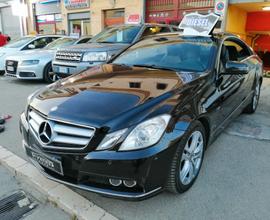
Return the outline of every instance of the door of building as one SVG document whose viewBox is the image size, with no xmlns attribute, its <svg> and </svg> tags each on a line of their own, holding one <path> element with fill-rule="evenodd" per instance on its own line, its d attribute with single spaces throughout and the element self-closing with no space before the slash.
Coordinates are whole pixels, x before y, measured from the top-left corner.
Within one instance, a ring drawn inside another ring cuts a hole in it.
<svg viewBox="0 0 270 220">
<path fill-rule="evenodd" d="M 90 17 L 90 13 L 86 12 L 84 13 L 73 13 L 68 15 L 69 21 L 69 33 L 72 34 L 78 34 L 78 36 L 87 35 L 91 35 Z"/>
</svg>

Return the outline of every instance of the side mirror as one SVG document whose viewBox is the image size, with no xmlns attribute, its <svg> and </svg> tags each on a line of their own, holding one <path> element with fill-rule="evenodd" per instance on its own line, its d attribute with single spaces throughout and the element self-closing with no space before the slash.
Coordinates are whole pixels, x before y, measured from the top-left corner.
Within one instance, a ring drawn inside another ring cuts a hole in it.
<svg viewBox="0 0 270 220">
<path fill-rule="evenodd" d="M 34 44 L 29 44 L 28 47 L 30 49 L 35 49 L 36 48 Z"/>
<path fill-rule="evenodd" d="M 226 64 L 225 69 L 225 73 L 221 73 L 224 75 L 239 75 L 239 74 L 241 75 L 248 74 L 249 70 L 249 68 L 247 64 L 245 63 L 240 62 L 236 61 L 228 61 Z"/>
</svg>

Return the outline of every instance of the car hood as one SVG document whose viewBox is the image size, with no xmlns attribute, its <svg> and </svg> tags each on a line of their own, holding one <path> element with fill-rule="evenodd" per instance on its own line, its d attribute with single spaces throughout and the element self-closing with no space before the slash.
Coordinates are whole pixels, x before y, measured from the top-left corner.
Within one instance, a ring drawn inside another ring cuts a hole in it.
<svg viewBox="0 0 270 220">
<path fill-rule="evenodd" d="M 0 56 L 2 60 L 4 56 L 5 57 L 6 57 L 10 55 L 16 54 L 21 51 L 20 50 L 19 48 L 9 48 L 1 47 L 0 50 Z"/>
<path fill-rule="evenodd" d="M 95 52 L 102 51 L 106 51 L 121 50 L 127 47 L 129 44 L 111 43 L 96 43 L 92 42 L 94 43 L 87 43 L 75 45 L 69 46 L 59 50 L 63 51 L 62 50 L 68 51 L 72 50 L 73 51 L 77 51 L 88 52 L 92 51 Z"/>
<path fill-rule="evenodd" d="M 24 60 L 29 60 L 46 58 L 50 58 L 52 59 L 55 53 L 55 50 L 37 49 L 35 50 L 22 51 L 6 58 L 6 60 L 19 60 L 17 61 Z"/>
<path fill-rule="evenodd" d="M 55 83 L 40 91 L 31 102 L 31 106 L 38 111 L 50 118 L 85 125 L 99 127 L 108 127 L 114 129 L 119 129 L 130 126 L 148 117 L 153 117 L 154 114 L 159 114 L 168 113 L 178 101 L 177 92 L 185 87 L 187 78 L 176 72 L 165 70 L 160 70 L 138 67 L 130 67 L 112 64 L 103 64 L 105 65 L 96 66 L 84 72 Z M 191 74 L 185 73 L 189 75 L 189 81 L 199 74 Z"/>
</svg>

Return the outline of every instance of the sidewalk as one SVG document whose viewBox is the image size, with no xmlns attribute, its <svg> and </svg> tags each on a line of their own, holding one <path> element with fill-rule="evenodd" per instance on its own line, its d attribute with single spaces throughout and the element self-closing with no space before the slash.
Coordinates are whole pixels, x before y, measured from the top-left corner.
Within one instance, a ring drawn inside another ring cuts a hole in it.
<svg viewBox="0 0 270 220">
<path fill-rule="evenodd" d="M 38 204 L 36 208 L 26 214 L 26 216 L 23 220 L 46 220 L 50 219 L 61 220 L 69 220 L 72 218 L 71 217 L 60 209 L 52 206 L 51 204 L 46 201 L 46 199 L 30 190 L 30 187 L 26 185 L 22 184 L 15 179 L 9 171 L 0 164 L 0 199 L 15 192 L 19 190 L 23 190 L 28 194 L 29 192 L 31 196 L 34 197 L 35 202 Z"/>
</svg>

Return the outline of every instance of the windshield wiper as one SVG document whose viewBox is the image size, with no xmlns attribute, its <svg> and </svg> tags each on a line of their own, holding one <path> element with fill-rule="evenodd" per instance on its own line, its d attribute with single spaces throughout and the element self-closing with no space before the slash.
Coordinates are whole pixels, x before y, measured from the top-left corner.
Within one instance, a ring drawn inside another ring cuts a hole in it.
<svg viewBox="0 0 270 220">
<path fill-rule="evenodd" d="M 151 65 L 137 64 L 132 65 L 135 67 L 142 67 L 155 69 L 166 70 L 173 71 L 177 71 L 177 70 L 172 68 L 166 67 L 155 65 Z"/>
</svg>

